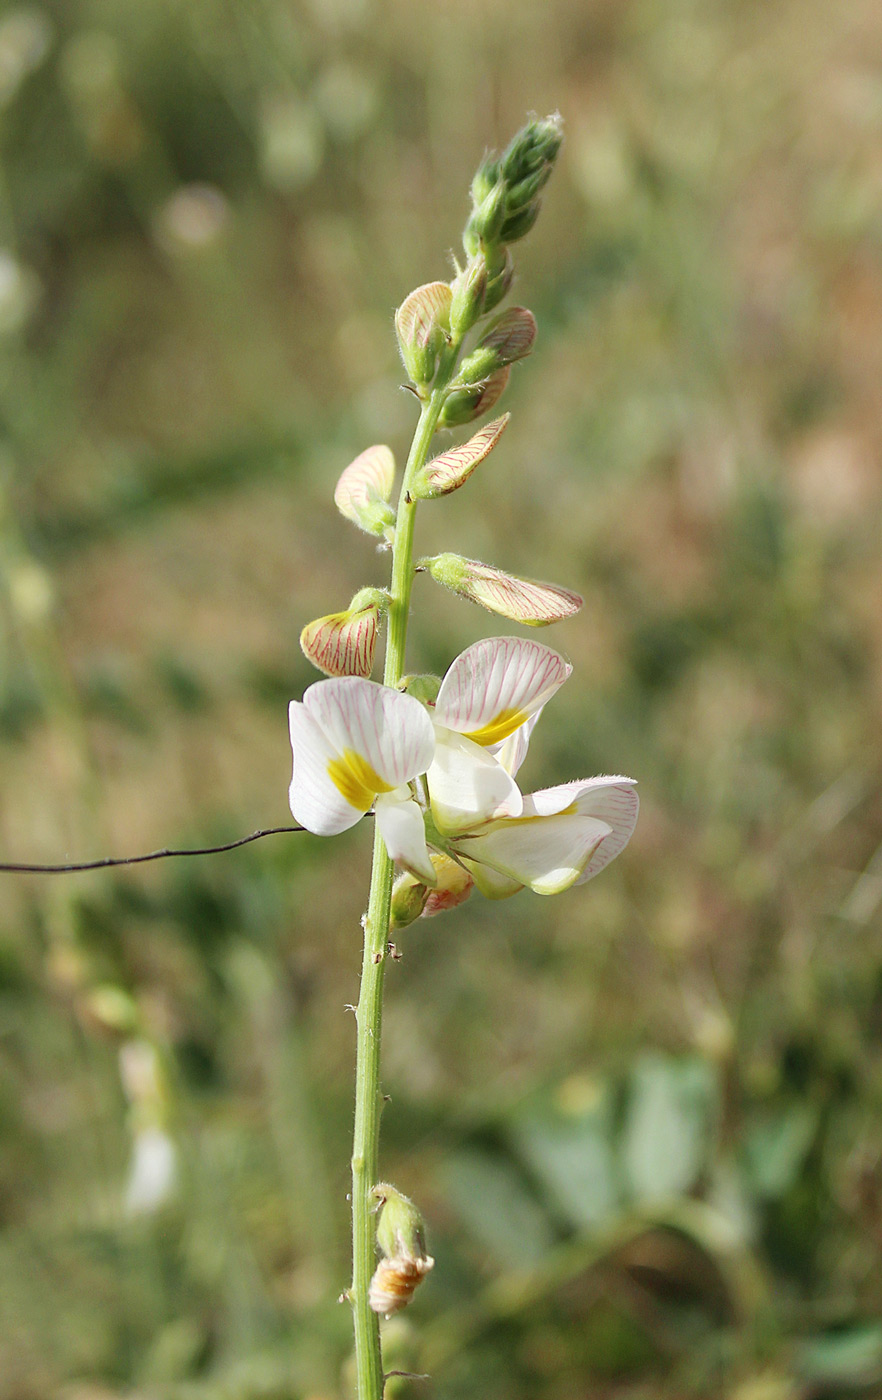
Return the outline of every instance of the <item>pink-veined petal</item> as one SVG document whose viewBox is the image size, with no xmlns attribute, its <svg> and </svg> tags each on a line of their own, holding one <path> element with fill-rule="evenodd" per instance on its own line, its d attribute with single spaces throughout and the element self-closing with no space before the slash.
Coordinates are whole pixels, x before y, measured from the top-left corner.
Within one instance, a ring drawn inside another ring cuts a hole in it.
<svg viewBox="0 0 882 1400">
<path fill-rule="evenodd" d="M 294 819 L 311 832 L 318 835 L 336 835 L 354 825 L 364 814 L 364 808 L 354 806 L 348 802 L 330 776 L 328 766 L 338 755 L 302 702 L 292 701 L 289 707 L 289 725 L 293 754 L 293 775 L 289 790 L 289 803 Z"/>
<path fill-rule="evenodd" d="M 639 800 L 633 779 L 620 776 L 599 776 L 577 785 L 582 789 L 576 801 L 580 811 L 594 816 L 612 826 L 612 834 L 603 841 L 588 863 L 576 883 L 583 884 L 597 874 L 625 848 L 634 830 L 639 810 Z M 533 795 L 533 801 L 540 797 L 538 793 Z"/>
<path fill-rule="evenodd" d="M 559 654 L 537 642 L 513 637 L 486 638 L 465 650 L 453 663 L 442 682 L 436 703 L 434 717 L 437 723 L 461 733 L 483 746 L 499 745 L 546 703 L 571 673 L 572 668 Z"/>
<path fill-rule="evenodd" d="M 376 821 L 391 859 L 428 886 L 436 885 L 437 877 L 426 845 L 424 819 L 422 811 L 406 789 L 379 796 L 375 807 Z"/>
<path fill-rule="evenodd" d="M 541 894 L 560 893 L 578 880 L 600 843 L 612 833 L 611 826 L 598 818 L 580 813 L 574 804 L 559 814 L 552 816 L 524 816 L 516 820 L 503 819 L 489 824 L 482 832 L 458 838 L 457 851 L 471 861 L 487 866 Z M 469 864 L 477 880 L 477 871 Z"/>
<path fill-rule="evenodd" d="M 318 683 L 306 690 L 303 703 L 330 745 L 342 757 L 356 756 L 364 766 L 364 783 L 369 786 L 373 775 L 378 779 L 374 792 L 388 791 L 425 772 L 431 762 L 435 745 L 433 724 L 426 710 L 417 700 L 392 688 L 355 677 L 341 677 Z"/>
<path fill-rule="evenodd" d="M 436 741 L 434 757 L 427 773 L 427 781 L 433 818 L 440 832 L 447 834 L 466 830 L 501 813 L 517 817 L 522 810 L 523 798 L 513 778 L 491 754 L 454 731 L 436 726 Z"/>
</svg>

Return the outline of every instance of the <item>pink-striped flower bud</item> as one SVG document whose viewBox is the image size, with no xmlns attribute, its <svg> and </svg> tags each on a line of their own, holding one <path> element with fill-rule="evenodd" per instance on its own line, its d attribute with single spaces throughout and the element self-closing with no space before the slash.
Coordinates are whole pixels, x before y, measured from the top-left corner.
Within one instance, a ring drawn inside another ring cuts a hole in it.
<svg viewBox="0 0 882 1400">
<path fill-rule="evenodd" d="M 303 651 L 312 664 L 329 676 L 356 676 L 366 679 L 370 676 L 373 666 L 380 615 L 386 604 L 386 596 L 377 589 L 367 588 L 356 594 L 348 610 L 319 618 L 308 624 L 301 632 L 300 643 Z"/>
<path fill-rule="evenodd" d="M 556 585 L 515 576 L 494 567 L 450 553 L 446 553 L 420 561 L 420 567 L 428 571 L 435 580 L 467 600 L 477 603 L 492 612 L 528 626 L 544 626 L 572 616 L 583 606 L 583 599 L 576 593 Z"/>
<path fill-rule="evenodd" d="M 480 346 L 495 349 L 501 364 L 509 364 L 526 357 L 531 353 L 535 340 L 537 329 L 535 317 L 527 308 L 515 306 L 502 313 L 482 337 Z"/>
<path fill-rule="evenodd" d="M 439 356 L 447 340 L 453 294 L 449 283 L 435 282 L 419 287 L 409 294 L 396 312 L 395 323 L 401 355 L 407 371 L 416 385 L 426 387 L 434 378 Z"/>
<path fill-rule="evenodd" d="M 386 445 L 374 445 L 363 452 L 342 472 L 335 489 L 334 500 L 341 513 L 360 528 L 370 534 L 390 536 L 395 522 L 395 513 L 389 502 L 394 483 L 395 463 L 391 450 Z"/>
<path fill-rule="evenodd" d="M 525 357 L 531 353 L 536 334 L 536 322 L 531 312 L 524 307 L 513 307 L 502 314 L 490 328 L 473 351 L 464 359 L 459 368 L 458 375 L 460 382 L 470 384 L 485 378 L 494 371 Z"/>
<path fill-rule="evenodd" d="M 507 413 L 482 428 L 467 442 L 442 453 L 425 464 L 415 476 L 411 491 L 414 498 L 429 499 L 450 493 L 462 486 L 479 464 L 485 460 L 497 443 L 511 416 Z"/>
<path fill-rule="evenodd" d="M 460 426 L 469 423 L 495 406 L 507 386 L 510 370 L 507 366 L 496 371 L 480 382 L 470 386 L 455 389 L 449 394 L 439 417 L 439 426 L 448 427 Z"/>
</svg>

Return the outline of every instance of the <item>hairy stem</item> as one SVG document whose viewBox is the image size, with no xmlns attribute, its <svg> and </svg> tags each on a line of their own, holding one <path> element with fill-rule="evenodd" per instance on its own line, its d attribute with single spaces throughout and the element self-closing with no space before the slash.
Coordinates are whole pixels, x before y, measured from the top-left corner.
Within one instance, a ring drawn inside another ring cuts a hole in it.
<svg viewBox="0 0 882 1400">
<path fill-rule="evenodd" d="M 358 1400 L 382 1400 L 384 1386 L 378 1317 L 369 1306 L 368 1291 L 375 1264 L 375 1234 L 373 1214 L 376 1204 L 371 1193 L 378 1180 L 378 1152 L 381 1109 L 380 1064 L 383 985 L 389 927 L 393 867 L 378 828 L 375 828 L 372 871 L 368 908 L 364 923 L 364 948 L 360 995 L 356 1011 L 357 1039 L 355 1114 L 352 1162 L 352 1199 L 353 1270 L 350 1297 L 354 1319 Z M 440 364 L 433 392 L 423 405 L 406 465 L 401 489 L 393 549 L 384 684 L 396 688 L 405 672 L 405 652 L 413 575 L 413 537 L 417 502 L 409 494 L 414 475 L 425 462 L 456 359 L 456 347 L 452 347 Z"/>
</svg>

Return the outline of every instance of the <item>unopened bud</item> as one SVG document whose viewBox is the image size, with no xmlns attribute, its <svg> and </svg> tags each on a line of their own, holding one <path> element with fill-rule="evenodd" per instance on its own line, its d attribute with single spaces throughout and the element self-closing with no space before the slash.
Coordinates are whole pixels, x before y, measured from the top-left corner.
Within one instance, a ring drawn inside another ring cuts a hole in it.
<svg viewBox="0 0 882 1400">
<path fill-rule="evenodd" d="M 379 1183 L 372 1193 L 380 1202 L 377 1230 L 377 1242 L 385 1257 L 378 1264 L 370 1284 L 369 1303 L 372 1310 L 387 1317 L 400 1310 L 408 1304 L 417 1286 L 434 1265 L 434 1260 L 426 1253 L 424 1225 L 421 1214 L 412 1201 L 387 1183 Z"/>
<path fill-rule="evenodd" d="M 392 894 L 392 926 L 397 930 L 408 926 L 421 917 L 428 918 L 456 907 L 467 899 L 471 893 L 474 883 L 470 874 L 458 863 L 446 854 L 436 852 L 431 854 L 431 861 L 437 876 L 436 886 L 430 889 L 411 874 L 405 873 L 396 880 Z"/>
<path fill-rule="evenodd" d="M 511 575 L 494 567 L 449 552 L 419 562 L 436 581 L 467 600 L 477 603 L 492 612 L 528 626 L 543 626 L 573 616 L 583 605 L 582 596 L 559 586 Z"/>
<path fill-rule="evenodd" d="M 372 1193 L 379 1203 L 376 1235 L 378 1244 L 385 1257 L 417 1261 L 430 1261 L 426 1250 L 425 1227 L 422 1215 L 416 1204 L 389 1183 L 378 1183 Z"/>
<path fill-rule="evenodd" d="M 399 688 L 425 705 L 434 705 L 439 691 L 441 682 L 439 677 L 431 674 L 419 674 L 404 677 L 400 683 Z"/>
<path fill-rule="evenodd" d="M 464 246 L 471 256 L 475 255 L 481 247 L 498 242 L 507 211 L 506 206 L 506 186 L 500 179 L 475 206 L 467 223 L 464 235 Z"/>
<path fill-rule="evenodd" d="M 471 191 L 472 201 L 475 206 L 480 205 L 497 183 L 499 176 L 499 160 L 494 154 L 486 155 L 472 180 Z"/>
<path fill-rule="evenodd" d="M 367 679 L 373 668 L 380 613 L 386 602 L 386 596 L 378 590 L 369 588 L 359 591 L 346 611 L 321 617 L 308 624 L 301 632 L 300 642 L 303 652 L 315 666 L 329 676 L 356 676 Z"/>
<path fill-rule="evenodd" d="M 420 917 L 426 904 L 429 893 L 428 887 L 409 872 L 404 872 L 394 883 L 391 896 L 390 917 L 391 927 L 397 931 L 407 927 Z"/>
<path fill-rule="evenodd" d="M 457 382 L 464 385 L 471 385 L 479 382 L 489 377 L 502 364 L 494 348 L 479 346 L 461 361 L 457 374 Z"/>
<path fill-rule="evenodd" d="M 439 417 L 439 426 L 450 427 L 460 426 L 472 421 L 495 406 L 504 391 L 509 379 L 510 369 L 506 366 L 496 371 L 477 384 L 456 389 L 449 394 Z"/>
<path fill-rule="evenodd" d="M 463 485 L 480 463 L 484 461 L 496 445 L 510 418 L 510 414 L 505 414 L 482 428 L 468 441 L 437 456 L 424 465 L 414 478 L 412 493 L 415 498 L 428 499 L 447 494 Z"/>
<path fill-rule="evenodd" d="M 501 314 L 481 339 L 479 349 L 489 349 L 495 351 L 501 365 L 509 364 L 524 358 L 531 353 L 535 341 L 537 330 L 535 318 L 529 310 L 523 307 L 511 307 Z"/>
<path fill-rule="evenodd" d="M 391 450 L 386 445 L 376 445 L 365 450 L 341 474 L 335 489 L 334 500 L 341 513 L 364 531 L 376 535 L 390 535 L 395 522 L 395 512 L 388 503 L 394 483 L 395 463 Z"/>
<path fill-rule="evenodd" d="M 512 284 L 514 277 L 514 264 L 512 256 L 508 248 L 504 248 L 497 266 L 491 267 L 488 273 L 488 280 L 484 298 L 484 309 L 485 313 L 493 310 L 504 299 Z"/>
<path fill-rule="evenodd" d="M 482 314 L 484 307 L 484 300 L 488 282 L 488 272 L 487 263 L 483 253 L 477 252 L 470 260 L 465 269 L 460 272 L 452 284 L 452 301 L 450 311 L 450 329 L 456 336 L 461 337 L 469 331 Z"/>
<path fill-rule="evenodd" d="M 508 185 L 516 187 L 520 182 L 540 171 L 546 171 L 543 182 L 547 180 L 563 141 L 563 122 L 559 112 L 542 119 L 533 117 L 517 132 L 501 157 L 500 164 L 501 172 Z"/>
<path fill-rule="evenodd" d="M 450 312 L 453 293 L 448 283 L 435 282 L 419 287 L 411 292 L 395 313 L 395 322 L 401 355 L 408 372 L 416 385 L 427 386 L 434 377 L 440 353 L 446 343 L 450 324 Z"/>
<path fill-rule="evenodd" d="M 487 377 L 497 369 L 523 358 L 531 353 L 536 335 L 536 322 L 531 312 L 524 307 L 512 307 L 502 314 L 482 338 L 479 344 L 461 364 L 458 373 L 458 380 L 465 384 L 475 383 Z"/>
<path fill-rule="evenodd" d="M 524 237 L 532 228 L 536 222 L 540 211 L 541 202 L 537 199 L 508 217 L 504 222 L 501 233 L 502 239 L 507 243 L 515 242 Z"/>
</svg>

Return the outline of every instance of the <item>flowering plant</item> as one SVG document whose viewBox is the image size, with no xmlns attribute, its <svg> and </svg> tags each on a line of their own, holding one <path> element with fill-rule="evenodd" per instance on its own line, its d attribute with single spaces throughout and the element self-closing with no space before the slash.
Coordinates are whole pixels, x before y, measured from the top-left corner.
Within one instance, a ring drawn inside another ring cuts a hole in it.
<svg viewBox="0 0 882 1400">
<path fill-rule="evenodd" d="M 510 308 L 488 324 L 481 322 L 505 297 L 514 275 L 510 245 L 531 229 L 563 137 L 559 117 L 528 121 L 501 156 L 487 155 L 472 183 L 472 209 L 463 238 L 466 261 L 451 280 L 418 287 L 398 308 L 395 321 L 401 355 L 421 410 L 395 508 L 391 503 L 397 470 L 388 446 L 370 446 L 343 471 L 334 494 L 342 515 L 392 549 L 390 588 L 363 588 L 345 609 L 308 623 L 300 638 L 305 653 L 329 678 L 310 686 L 288 712 L 294 765 L 289 794 L 294 819 L 315 835 L 335 835 L 374 813 L 374 850 L 357 1018 L 356 1106 L 352 1166 L 353 1276 L 347 1296 L 353 1310 L 359 1400 L 381 1400 L 384 1386 L 378 1319 L 403 1307 L 432 1266 L 418 1208 L 392 1186 L 378 1181 L 382 987 L 391 931 L 456 907 L 476 889 L 489 899 L 508 898 L 526 887 L 541 895 L 555 894 L 591 879 L 624 848 L 635 825 L 638 804 L 633 779 L 617 775 L 581 779 L 524 795 L 516 779 L 542 708 L 572 673 L 563 656 L 533 640 L 506 636 L 481 640 L 456 658 L 443 678 L 405 675 L 405 650 L 413 580 L 418 571 L 509 621 L 535 627 L 573 616 L 583 601 L 569 589 L 520 577 L 450 552 L 413 562 L 416 506 L 461 488 L 494 450 L 509 420 L 506 414 L 430 460 L 429 447 L 437 429 L 468 424 L 495 406 L 505 389 L 512 364 L 530 354 L 536 334 L 535 318 L 523 307 Z M 371 680 L 379 627 L 385 618 L 388 632 L 382 685 Z"/>
</svg>

